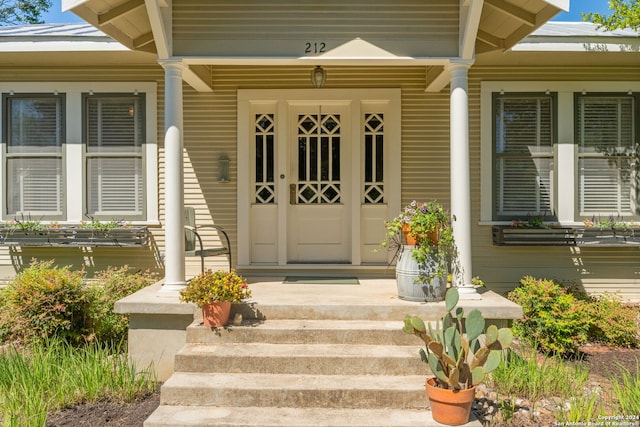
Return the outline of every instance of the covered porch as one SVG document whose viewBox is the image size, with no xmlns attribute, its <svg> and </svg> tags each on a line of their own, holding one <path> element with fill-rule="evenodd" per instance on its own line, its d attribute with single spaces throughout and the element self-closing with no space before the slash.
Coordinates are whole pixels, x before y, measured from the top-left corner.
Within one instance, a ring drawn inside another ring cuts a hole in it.
<svg viewBox="0 0 640 427">
<path fill-rule="evenodd" d="M 233 306 L 231 320 L 237 312 L 242 316 L 242 325 L 235 325 L 231 321 L 229 326 L 215 331 L 220 336 L 240 334 L 243 329 L 257 327 L 280 328 L 283 323 L 289 328 L 301 330 L 312 328 L 342 328 L 364 333 L 371 328 L 381 324 L 401 334 L 402 322 L 406 314 L 418 315 L 427 320 L 435 321 L 445 313 L 444 302 L 434 303 L 422 303 L 407 301 L 398 298 L 395 278 L 367 275 L 357 277 L 333 276 L 320 276 L 307 280 L 300 278 L 300 272 L 292 271 L 290 276 L 247 276 L 253 297 L 245 303 Z M 180 302 L 177 293 L 159 292 L 163 282 L 159 282 L 118 302 L 115 307 L 116 312 L 130 315 L 129 340 L 129 353 L 138 366 L 147 366 L 152 362 L 160 381 L 167 379 L 173 372 L 175 354 L 185 345 L 188 325 L 201 324 L 201 313 L 195 305 Z M 522 308 L 496 293 L 484 288 L 477 288 L 480 299 L 460 301 L 466 312 L 477 307 L 490 322 L 500 324 L 507 323 L 522 316 Z"/>
</svg>

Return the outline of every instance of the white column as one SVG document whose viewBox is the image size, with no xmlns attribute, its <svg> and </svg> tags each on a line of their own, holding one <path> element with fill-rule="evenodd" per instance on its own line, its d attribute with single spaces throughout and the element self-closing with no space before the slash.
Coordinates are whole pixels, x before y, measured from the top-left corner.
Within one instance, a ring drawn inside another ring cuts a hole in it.
<svg viewBox="0 0 640 427">
<path fill-rule="evenodd" d="M 449 67 L 451 72 L 450 95 L 450 175 L 451 213 L 454 219 L 453 224 L 453 232 L 456 245 L 452 272 L 453 284 L 458 288 L 461 299 L 480 299 L 480 295 L 476 291 L 471 282 L 472 272 L 471 217 L 470 171 L 469 148 L 468 77 L 469 64 L 453 64 Z"/>
<path fill-rule="evenodd" d="M 165 74 L 165 138 L 164 142 L 165 154 L 165 247 L 165 277 L 161 292 L 175 292 L 183 288 L 185 284 L 184 231 L 184 189 L 182 128 L 183 124 L 182 67 L 179 63 L 163 63 Z"/>
</svg>

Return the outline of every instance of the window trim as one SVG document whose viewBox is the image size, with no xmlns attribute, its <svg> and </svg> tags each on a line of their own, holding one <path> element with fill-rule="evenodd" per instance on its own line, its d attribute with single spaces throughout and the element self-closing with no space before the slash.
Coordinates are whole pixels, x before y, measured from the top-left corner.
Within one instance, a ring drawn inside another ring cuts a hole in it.
<svg viewBox="0 0 640 427">
<path fill-rule="evenodd" d="M 480 146 L 481 171 L 480 224 L 504 224 L 508 222 L 493 220 L 493 163 L 492 159 L 493 141 L 493 118 L 492 93 L 527 92 L 557 92 L 558 100 L 556 123 L 571 123 L 571 125 L 559 125 L 557 133 L 556 168 L 557 198 L 556 215 L 560 224 L 569 226 L 582 224 L 577 209 L 576 181 L 577 177 L 577 146 L 575 142 L 574 109 L 574 92 L 592 92 L 623 93 L 630 91 L 636 93 L 640 92 L 640 81 L 586 81 L 582 82 L 570 81 L 492 81 L 481 83 L 480 106 L 481 125 Z"/>
<path fill-rule="evenodd" d="M 634 101 L 633 110 L 634 130 L 634 137 L 635 141 L 631 144 L 636 144 L 640 143 L 639 137 L 640 117 L 640 96 L 636 93 L 628 94 L 628 91 L 614 92 L 606 91 L 608 92 L 584 91 L 587 93 L 578 92 L 574 92 L 574 130 L 576 150 L 575 161 L 576 174 L 575 175 L 575 187 L 576 191 L 575 204 L 575 209 L 576 217 L 580 220 L 591 219 L 594 215 L 581 215 L 580 202 L 581 198 L 580 191 L 580 178 L 579 161 L 583 158 L 604 158 L 604 157 L 588 155 L 581 155 L 580 151 L 578 129 L 579 131 L 578 111 L 579 99 L 582 97 L 598 97 L 602 98 L 611 97 L 631 97 Z M 635 220 L 640 219 L 640 212 L 635 215 L 623 215 L 624 220 Z M 640 202 L 636 202 L 636 211 L 638 211 Z M 611 211 L 605 215 L 614 214 Z"/>
<path fill-rule="evenodd" d="M 66 183 L 66 159 L 65 155 L 66 149 L 66 128 L 65 124 L 67 115 L 66 110 L 66 94 L 23 92 L 16 93 L 2 93 L 1 100 L 2 120 L 0 146 L 2 151 L 1 158 L 2 163 L 0 170 L 2 170 L 1 186 L 2 196 L 2 210 L 0 214 L 3 218 L 12 219 L 20 214 L 8 214 L 6 211 L 9 203 L 8 192 L 5 191 L 8 184 L 8 178 L 6 166 L 10 158 L 58 158 L 61 160 L 62 175 L 62 193 L 60 199 L 61 206 L 60 213 L 48 215 L 42 212 L 35 214 L 30 219 L 39 221 L 42 217 L 45 221 L 52 221 L 61 220 L 65 218 L 67 210 Z M 37 98 L 51 98 L 60 100 L 62 128 L 60 134 L 60 153 L 20 153 L 10 154 L 8 148 L 10 140 L 10 124 L 8 103 L 10 99 L 34 99 Z"/>
<path fill-rule="evenodd" d="M 528 92 L 492 93 L 492 140 L 491 144 L 492 156 L 491 164 L 493 177 L 497 174 L 496 160 L 500 157 L 511 157 L 508 155 L 499 156 L 495 148 L 495 143 L 497 136 L 497 130 L 495 124 L 497 102 L 499 98 L 528 99 L 538 98 L 546 96 L 551 97 L 551 133 L 552 143 L 550 155 L 531 155 L 530 159 L 541 158 L 551 158 L 553 162 L 553 174 L 554 178 L 550 188 L 551 192 L 550 199 L 551 211 L 543 217 L 548 221 L 554 221 L 557 219 L 555 209 L 557 205 L 557 172 L 558 165 L 556 161 L 557 155 L 558 127 L 557 117 L 558 105 L 557 93 L 548 93 L 537 91 L 539 92 Z M 511 216 L 499 215 L 495 208 L 498 195 L 496 186 L 492 184 L 492 219 L 496 221 L 502 221 L 516 219 L 526 220 L 528 216 L 524 214 Z"/>
<path fill-rule="evenodd" d="M 63 145 L 63 168 L 65 175 L 64 199 L 65 203 L 66 217 L 59 222 L 63 224 L 75 224 L 87 220 L 84 210 L 84 177 L 86 172 L 84 163 L 83 126 L 78 118 L 82 116 L 82 93 L 106 94 L 121 93 L 146 93 L 145 123 L 145 140 L 143 146 L 144 191 L 145 195 L 144 210 L 147 216 L 143 219 L 130 221 L 137 225 L 159 225 L 158 157 L 157 92 L 157 84 L 153 82 L 2 82 L 0 86 L 0 94 L 19 93 L 33 93 L 66 94 L 65 138 Z M 5 157 L 0 164 L 0 188 L 4 189 L 6 184 Z M 4 214 L 6 208 L 5 195 L 0 200 L 0 220 L 10 220 L 14 218 Z M 4 127 L 4 104 L 0 112 L 0 128 Z M 5 135 L 1 134 L 0 144 L 5 144 Z M 43 219 L 44 224 L 48 221 Z"/>
<path fill-rule="evenodd" d="M 88 163 L 89 159 L 117 157 L 125 158 L 140 158 L 142 163 L 143 187 L 143 199 L 141 209 L 141 213 L 137 215 L 116 214 L 117 219 L 121 219 L 129 221 L 134 220 L 144 220 L 146 217 L 146 200 L 148 196 L 144 190 L 144 184 L 147 175 L 146 170 L 144 145 L 147 139 L 146 134 L 146 128 L 142 130 L 142 137 L 143 141 L 139 153 L 132 152 L 130 153 L 93 153 L 88 150 L 88 122 L 89 118 L 88 109 L 88 101 L 92 99 L 109 98 L 126 98 L 139 97 L 143 110 L 143 125 L 146 121 L 146 95 L 144 92 L 135 94 L 129 93 L 113 93 L 109 92 L 93 93 L 93 94 L 84 92 L 81 97 L 82 101 L 83 161 L 83 206 L 85 211 L 89 213 L 89 186 Z M 112 215 L 94 215 L 87 213 L 96 219 L 108 221 L 114 219 Z"/>
</svg>

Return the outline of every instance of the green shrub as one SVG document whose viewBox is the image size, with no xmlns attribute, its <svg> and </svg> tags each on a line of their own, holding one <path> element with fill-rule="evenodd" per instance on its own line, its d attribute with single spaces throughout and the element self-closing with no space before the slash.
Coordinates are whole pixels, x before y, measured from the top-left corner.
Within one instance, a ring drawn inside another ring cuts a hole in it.
<svg viewBox="0 0 640 427">
<path fill-rule="evenodd" d="M 508 298 L 523 307 L 523 318 L 514 322 L 513 333 L 534 345 L 538 346 L 543 351 L 565 356 L 569 356 L 577 353 L 579 346 L 586 342 L 590 325 L 585 306 L 585 302 L 578 299 L 559 284 L 551 280 L 534 278 L 527 275 L 520 282 L 520 286 L 509 293 Z"/>
<path fill-rule="evenodd" d="M 607 345 L 623 347 L 637 347 L 639 343 L 638 334 L 638 313 L 634 307 L 622 303 L 619 298 L 611 294 L 606 294 L 597 297 L 593 296 L 587 297 L 587 313 L 590 325 L 589 336 L 589 341 L 600 342 Z"/>
<path fill-rule="evenodd" d="M 53 267 L 53 261 L 39 262 L 35 261 L 22 272 L 5 288 L 0 291 L 0 342 L 5 341 L 27 342 L 52 337 L 62 338 L 73 344 L 94 340 L 118 342 L 126 338 L 128 326 L 128 319 L 126 315 L 113 313 L 114 305 L 116 301 L 153 283 L 156 279 L 154 275 L 148 272 L 130 272 L 129 266 L 111 267 L 97 275 L 97 280 L 89 284 L 83 283 L 83 271 L 74 272 L 68 267 Z"/>
<path fill-rule="evenodd" d="M 74 343 L 80 342 L 87 336 L 86 317 L 89 300 L 83 289 L 83 271 L 75 272 L 68 267 L 53 267 L 53 261 L 34 262 L 17 276 L 2 293 L 3 301 L 0 316 L 0 332 L 4 339 L 27 342 L 56 336 Z"/>
<path fill-rule="evenodd" d="M 128 315 L 114 313 L 115 302 L 153 283 L 156 279 L 155 275 L 147 271 L 133 271 L 127 266 L 121 267 L 111 267 L 97 275 L 96 281 L 87 286 L 87 290 L 91 302 L 88 313 L 89 325 L 93 333 L 92 337 L 100 341 L 113 341 L 118 342 L 126 338 L 128 327 Z"/>
</svg>

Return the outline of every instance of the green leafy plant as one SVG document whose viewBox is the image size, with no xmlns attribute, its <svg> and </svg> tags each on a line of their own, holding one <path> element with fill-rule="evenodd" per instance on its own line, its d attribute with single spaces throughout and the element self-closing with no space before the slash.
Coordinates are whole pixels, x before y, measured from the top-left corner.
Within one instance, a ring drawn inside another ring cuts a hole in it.
<svg viewBox="0 0 640 427">
<path fill-rule="evenodd" d="M 129 223 L 122 219 L 115 219 L 108 221 L 104 222 L 97 219 L 86 214 L 90 219 L 90 221 L 82 221 L 79 228 L 88 229 L 92 229 L 107 232 L 110 230 L 117 228 L 128 227 Z"/>
<path fill-rule="evenodd" d="M 53 261 L 34 261 L 11 282 L 3 293 L 5 299 L 0 316 L 0 329 L 6 339 L 29 342 L 55 336 L 63 338 L 75 343 L 83 341 L 87 336 L 86 318 L 89 299 L 83 288 L 83 271 L 71 271 L 70 267 L 53 267 Z"/>
<path fill-rule="evenodd" d="M 403 331 L 408 334 L 416 335 L 424 341 L 426 347 L 420 350 L 421 360 L 428 364 L 432 372 L 436 377 L 436 382 L 440 388 L 457 390 L 470 388 L 482 382 L 487 374 L 497 368 L 500 363 L 503 350 L 510 348 L 513 337 L 511 330 L 507 328 L 498 329 L 495 325 L 491 325 L 485 330 L 485 320 L 478 309 L 471 310 L 464 321 L 464 309 L 457 306 L 459 299 L 459 294 L 456 288 L 450 288 L 445 295 L 445 305 L 447 312 L 443 318 L 437 321 L 435 329 L 429 323 L 428 328 L 420 317 L 408 315 L 405 317 Z M 463 334 L 463 323 L 467 335 Z"/>
<path fill-rule="evenodd" d="M 19 219 L 17 216 L 11 221 L 4 223 L 4 227 L 6 227 L 12 230 L 28 231 L 35 232 L 40 232 L 45 230 L 46 228 L 41 222 L 40 220 L 33 220 L 29 214 L 25 219 L 25 215 L 21 215 Z"/>
<path fill-rule="evenodd" d="M 120 267 L 110 267 L 98 274 L 95 281 L 90 283 L 87 287 L 90 303 L 88 314 L 89 326 L 93 334 L 92 338 L 102 342 L 106 341 L 119 342 L 126 339 L 128 330 L 128 315 L 114 313 L 115 302 L 157 281 L 157 275 L 147 271 L 132 271 L 127 265 Z"/>
<path fill-rule="evenodd" d="M 515 321 L 513 327 L 513 333 L 544 351 L 566 356 L 574 355 L 578 352 L 579 346 L 586 342 L 590 325 L 584 304 L 562 286 L 552 280 L 534 278 L 526 275 L 520 282 L 519 286 L 508 294 L 508 298 L 521 306 L 523 310 L 523 318 Z"/>
<path fill-rule="evenodd" d="M 622 216 L 616 216 L 610 215 L 606 217 L 600 216 L 593 216 L 583 221 L 585 227 L 590 228 L 597 228 L 603 230 L 632 230 L 636 227 L 638 227 L 638 224 L 634 222 L 628 221 Z"/>
<path fill-rule="evenodd" d="M 180 300 L 184 302 L 190 302 L 194 303 L 199 307 L 217 301 L 229 301 L 233 303 L 238 303 L 251 296 L 246 279 L 239 275 L 234 271 L 229 272 L 221 270 L 215 271 L 208 270 L 190 280 L 185 288 L 180 291 Z"/>
<path fill-rule="evenodd" d="M 640 362 L 636 361 L 636 368 L 634 373 L 623 367 L 619 377 L 615 377 L 611 379 L 612 390 L 615 396 L 622 414 L 640 414 Z"/>
<path fill-rule="evenodd" d="M 614 294 L 604 294 L 599 296 L 589 295 L 585 296 L 585 308 L 590 327 L 588 334 L 589 341 L 599 342 L 608 345 L 622 347 L 636 347 L 640 344 L 638 333 L 639 329 L 638 318 L 638 311 L 633 306 L 625 304 Z"/>
<path fill-rule="evenodd" d="M 577 390 L 582 391 L 584 386 L 588 384 L 588 369 L 580 363 L 567 364 L 561 357 L 549 354 L 539 354 L 534 347 L 520 345 L 517 351 L 511 348 L 501 364 L 491 373 L 490 385 L 498 394 L 508 396 L 517 396 L 535 402 L 544 397 L 553 396 L 565 399 L 571 398 Z"/>
<path fill-rule="evenodd" d="M 157 391 L 157 382 L 152 370 L 148 367 L 137 367 L 132 365 L 121 347 L 94 343 L 80 347 L 73 346 L 63 340 L 50 338 L 41 343 L 34 343 L 22 348 L 9 346 L 0 355 L 0 419 L 3 426 L 43 426 L 47 424 L 47 414 L 77 404 L 102 400 L 110 400 L 118 402 L 128 402 Z"/>
<path fill-rule="evenodd" d="M 419 263 L 423 264 L 432 253 L 437 257 L 437 269 L 428 277 L 421 277 L 422 280 L 429 281 L 435 277 L 441 277 L 447 273 L 448 258 L 453 250 L 454 243 L 451 214 L 436 201 L 430 201 L 426 203 L 418 202 L 414 200 L 408 205 L 392 220 L 384 222 L 387 230 L 386 239 L 381 244 L 381 246 L 399 250 L 402 244 L 403 230 L 411 237 L 415 238 L 416 242 L 415 246 L 412 250 L 412 256 Z"/>
</svg>

